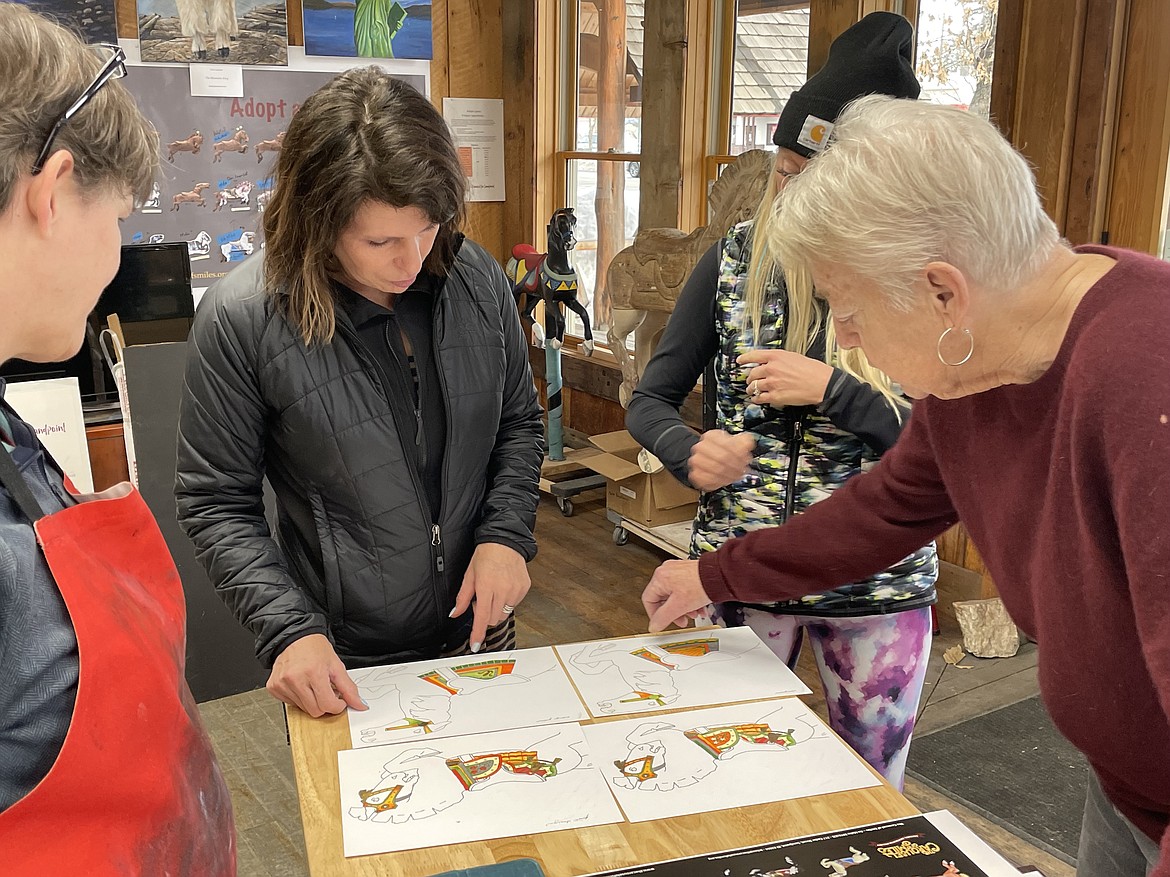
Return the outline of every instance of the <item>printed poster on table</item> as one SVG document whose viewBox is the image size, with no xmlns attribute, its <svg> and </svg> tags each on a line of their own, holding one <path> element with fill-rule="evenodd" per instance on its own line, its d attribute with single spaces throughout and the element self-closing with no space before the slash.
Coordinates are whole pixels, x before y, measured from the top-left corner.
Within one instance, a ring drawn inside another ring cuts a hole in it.
<svg viewBox="0 0 1170 877">
<path fill-rule="evenodd" d="M 142 62 L 241 64 L 269 66 L 282 66 L 288 64 L 288 32 L 285 0 L 141 0 L 137 0 L 138 24 Z"/>
<path fill-rule="evenodd" d="M 117 44 L 118 40 L 115 16 L 115 0 L 11 0 L 40 14 L 50 18 L 78 33 L 86 42 L 95 43 Z"/>
<path fill-rule="evenodd" d="M 196 295 L 261 246 L 260 219 L 271 196 L 274 169 L 288 123 L 304 99 L 338 74 L 329 71 L 243 70 L 244 97 L 192 97 L 189 70 L 185 67 L 134 67 L 124 81 L 159 134 L 162 165 L 154 193 L 122 225 L 124 244 L 186 241 L 192 264 L 192 283 Z M 422 75 L 392 74 L 424 92 L 427 83 Z"/>
<path fill-rule="evenodd" d="M 428 60 L 433 57 L 432 0 L 304 0 L 302 5 L 305 49 L 307 55 L 371 58 Z"/>
<path fill-rule="evenodd" d="M 603 872 L 591 877 L 772 877 L 789 877 L 812 874 L 828 877 L 1020 877 L 1020 873 L 946 810 L 922 815 L 721 852 Z"/>
</svg>

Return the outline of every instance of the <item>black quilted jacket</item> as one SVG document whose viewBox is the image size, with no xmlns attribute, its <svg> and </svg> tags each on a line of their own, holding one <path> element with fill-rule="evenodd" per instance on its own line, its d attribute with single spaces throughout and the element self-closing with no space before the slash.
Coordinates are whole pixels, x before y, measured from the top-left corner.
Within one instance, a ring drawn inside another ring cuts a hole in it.
<svg viewBox="0 0 1170 877">
<path fill-rule="evenodd" d="M 440 524 L 433 528 L 411 454 L 404 453 L 401 435 L 413 442 L 415 423 L 398 424 L 376 369 L 342 308 L 336 309 L 337 331 L 332 343 L 307 346 L 263 291 L 263 256 L 252 257 L 208 291 L 193 325 L 180 417 L 176 493 L 179 519 L 220 595 L 256 637 L 258 658 L 269 667 L 286 644 L 311 633 L 327 633 L 346 666 L 355 667 L 430 657 L 467 636 L 471 612 L 456 622 L 447 618 L 475 547 L 484 542 L 506 543 L 531 560 L 536 550 L 533 534 L 544 445 L 541 412 L 510 287 L 500 267 L 480 246 L 465 240 L 447 280 L 436 294 L 433 341 L 446 405 L 447 431 Z M 262 493 L 265 474 L 277 498 L 278 531 L 274 538 L 265 519 Z"/>
</svg>

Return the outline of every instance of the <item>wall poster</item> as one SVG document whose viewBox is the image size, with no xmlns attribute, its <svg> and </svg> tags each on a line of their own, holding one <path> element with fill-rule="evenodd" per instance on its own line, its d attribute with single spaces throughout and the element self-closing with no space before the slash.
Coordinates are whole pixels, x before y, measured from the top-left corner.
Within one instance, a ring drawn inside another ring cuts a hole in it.
<svg viewBox="0 0 1170 877">
<path fill-rule="evenodd" d="M 123 244 L 186 241 L 192 264 L 192 284 L 197 293 L 222 277 L 237 263 L 260 248 L 260 218 L 271 196 L 276 161 L 288 123 L 303 100 L 338 74 L 326 71 L 244 70 L 244 98 L 192 97 L 187 67 L 134 67 L 124 81 L 159 134 L 162 167 L 152 196 L 123 224 Z M 392 74 L 425 93 L 426 81 L 423 75 Z"/>
</svg>

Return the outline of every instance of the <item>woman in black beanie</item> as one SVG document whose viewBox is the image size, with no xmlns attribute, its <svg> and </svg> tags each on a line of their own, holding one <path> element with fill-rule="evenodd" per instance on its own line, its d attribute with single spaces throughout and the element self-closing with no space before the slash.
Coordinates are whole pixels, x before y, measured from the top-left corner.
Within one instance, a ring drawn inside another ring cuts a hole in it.
<svg viewBox="0 0 1170 877">
<path fill-rule="evenodd" d="M 808 275 L 784 272 L 763 243 L 774 200 L 787 180 L 828 145 L 835 120 L 850 101 L 871 93 L 915 100 L 920 90 L 911 65 L 912 27 L 902 16 L 878 11 L 864 18 L 833 42 L 827 63 L 785 105 L 774 138 L 778 151 L 776 166 L 754 221 L 738 225 L 700 259 L 680 297 L 659 346 L 633 396 L 626 419 L 630 432 L 683 482 L 703 491 L 690 550 L 694 558 L 750 531 L 783 522 L 823 498 L 889 449 L 899 436 L 908 407 L 885 376 L 868 364 L 859 350 L 839 350 L 825 307 L 816 301 Z M 719 604 L 712 613 L 722 625 L 750 625 L 784 661 L 794 665 L 806 633 L 814 649 L 834 729 L 895 786 L 900 787 L 930 650 L 937 559 L 932 543 L 870 579 L 803 599 L 768 605 Z M 716 427 L 700 436 L 684 424 L 678 410 L 712 358 L 717 378 Z"/>
</svg>

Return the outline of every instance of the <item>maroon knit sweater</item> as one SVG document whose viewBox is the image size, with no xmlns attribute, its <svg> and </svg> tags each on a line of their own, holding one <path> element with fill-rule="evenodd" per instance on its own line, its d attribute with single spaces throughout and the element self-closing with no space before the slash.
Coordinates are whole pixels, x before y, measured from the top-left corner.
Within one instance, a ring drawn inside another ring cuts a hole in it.
<svg viewBox="0 0 1170 877">
<path fill-rule="evenodd" d="M 1055 724 L 1089 759 L 1111 801 L 1163 848 L 1155 877 L 1170 877 L 1170 605 L 1170 264 L 1137 253 L 1089 246 L 1078 251 L 1111 255 L 1118 264 L 1083 297 L 1052 367 L 1038 380 L 949 401 L 930 398 L 918 403 L 899 442 L 870 473 L 859 476 L 785 525 L 739 537 L 699 560 L 702 583 L 712 601 L 770 602 L 836 587 L 886 567 L 961 520 L 977 545 L 1014 621 L 1038 642 L 1040 690 Z"/>
</svg>

